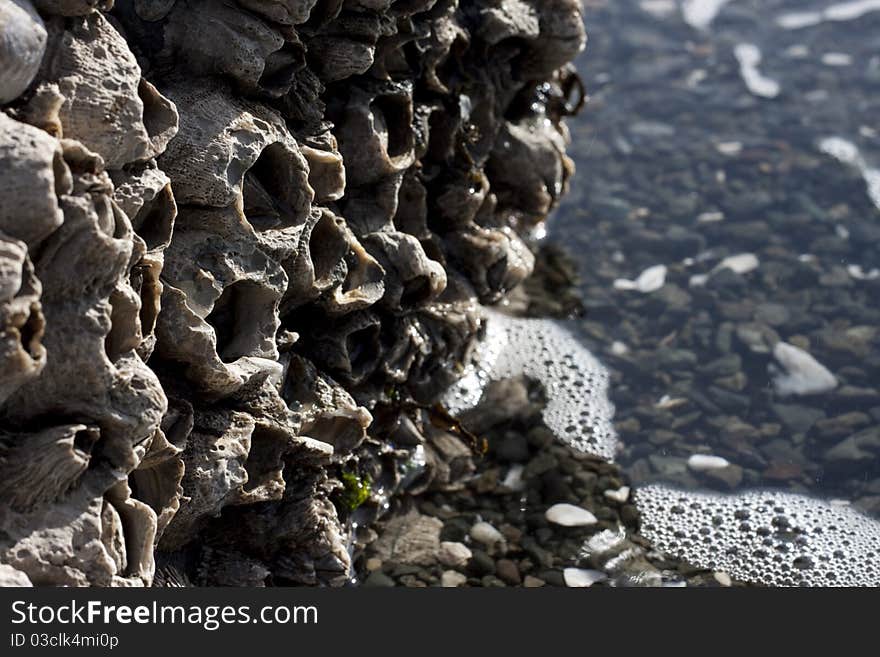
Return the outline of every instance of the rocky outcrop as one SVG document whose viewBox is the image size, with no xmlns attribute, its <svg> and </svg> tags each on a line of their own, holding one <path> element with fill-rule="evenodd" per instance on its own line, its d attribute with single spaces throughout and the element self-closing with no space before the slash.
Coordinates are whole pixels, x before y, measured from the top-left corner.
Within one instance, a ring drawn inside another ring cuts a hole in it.
<svg viewBox="0 0 880 657">
<path fill-rule="evenodd" d="M 469 434 L 433 403 L 464 369 L 484 319 L 479 305 L 496 303 L 530 273 L 534 260 L 522 237 L 556 205 L 572 173 L 563 118 L 578 109 L 584 93 L 568 63 L 585 42 L 578 0 L 240 0 L 220 3 L 209 0 L 0 0 L 0 366 L 0 582 L 38 585 L 149 585 L 156 582 L 224 585 L 339 584 L 348 579 L 350 519 L 380 509 L 384 496 L 404 486 L 445 486 L 466 471 Z"/>
</svg>

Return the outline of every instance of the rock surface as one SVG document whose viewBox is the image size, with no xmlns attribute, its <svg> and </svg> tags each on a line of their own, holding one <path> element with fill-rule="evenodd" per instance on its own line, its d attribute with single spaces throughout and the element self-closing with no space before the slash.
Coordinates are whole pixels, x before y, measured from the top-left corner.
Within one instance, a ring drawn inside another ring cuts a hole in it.
<svg viewBox="0 0 880 657">
<path fill-rule="evenodd" d="M 573 172 L 563 120 L 583 104 L 582 89 L 569 63 L 585 43 L 579 2 L 452 0 L 365 2 L 168 1 L 0 0 L 0 182 L 0 551 L 1 581 L 47 585 L 342 585 L 350 575 L 349 534 L 363 534 L 390 492 L 450 485 L 472 471 L 470 436 L 430 403 L 461 373 L 484 321 L 480 305 L 499 302 L 531 272 L 535 259 L 522 238 L 556 206 Z M 426 531 L 410 542 L 405 531 L 389 550 L 394 554 L 413 542 L 414 563 L 436 548 L 436 527 L 416 523 Z M 512 582 L 519 574 L 507 566 L 502 575 Z"/>
</svg>

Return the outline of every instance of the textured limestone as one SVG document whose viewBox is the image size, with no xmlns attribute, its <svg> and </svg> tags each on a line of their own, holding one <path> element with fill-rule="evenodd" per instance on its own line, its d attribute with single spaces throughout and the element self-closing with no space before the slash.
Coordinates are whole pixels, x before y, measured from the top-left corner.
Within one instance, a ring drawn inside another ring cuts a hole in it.
<svg viewBox="0 0 880 657">
<path fill-rule="evenodd" d="M 431 405 L 468 362 L 485 318 L 479 304 L 497 302 L 531 272 L 534 258 L 520 235 L 555 207 L 572 174 L 563 119 L 580 104 L 582 91 L 567 64 L 586 40 L 577 1 L 492 0 L 160 0 L 0 0 L 0 275 L 0 583 L 44 585 L 214 585 L 343 584 L 349 576 L 352 519 L 376 516 L 389 492 L 449 486 L 473 469 L 469 439 L 454 419 Z"/>
</svg>

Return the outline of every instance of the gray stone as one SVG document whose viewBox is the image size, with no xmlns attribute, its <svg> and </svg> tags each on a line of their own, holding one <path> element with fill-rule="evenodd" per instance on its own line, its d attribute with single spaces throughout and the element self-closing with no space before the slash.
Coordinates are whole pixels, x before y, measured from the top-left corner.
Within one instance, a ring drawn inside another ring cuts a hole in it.
<svg viewBox="0 0 880 657">
<path fill-rule="evenodd" d="M 443 524 L 439 519 L 422 515 L 414 510 L 406 514 L 395 517 L 387 522 L 381 535 L 373 545 L 376 556 L 384 562 L 392 561 L 400 564 L 426 566 L 436 563 L 440 547 L 440 534 Z"/>
<path fill-rule="evenodd" d="M 364 582 L 364 586 L 369 587 L 375 587 L 386 588 L 395 587 L 396 585 L 395 581 L 381 571 L 377 571 L 371 572 Z"/>
<path fill-rule="evenodd" d="M 815 407 L 787 404 L 778 404 L 772 404 L 771 407 L 775 415 L 786 428 L 795 433 L 806 433 L 819 420 L 826 417 L 825 412 Z"/>
<path fill-rule="evenodd" d="M 496 562 L 496 576 L 509 585 L 516 586 L 520 585 L 522 581 L 521 575 L 517 566 L 514 562 L 508 559 L 501 559 Z"/>
<path fill-rule="evenodd" d="M 481 550 L 475 549 L 468 565 L 468 572 L 479 577 L 495 574 L 496 570 L 496 566 L 495 562 L 485 551 Z"/>
</svg>

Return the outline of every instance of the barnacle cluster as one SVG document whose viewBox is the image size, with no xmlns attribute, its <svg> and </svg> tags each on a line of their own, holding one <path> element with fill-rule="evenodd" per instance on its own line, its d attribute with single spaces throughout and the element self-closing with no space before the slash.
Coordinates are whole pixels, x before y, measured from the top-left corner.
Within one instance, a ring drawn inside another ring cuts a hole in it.
<svg viewBox="0 0 880 657">
<path fill-rule="evenodd" d="M 344 513 L 332 500 L 346 490 L 346 472 L 387 492 L 409 475 L 399 463 L 419 455 L 419 486 L 467 471 L 467 447 L 433 418 L 429 405 L 462 371 L 483 322 L 481 304 L 494 304 L 529 274 L 534 259 L 521 236 L 555 207 L 572 173 L 563 118 L 578 108 L 584 94 L 568 64 L 586 40 L 577 0 L 0 0 L 0 436 L 0 560 L 4 580 L 59 585 L 151 585 L 158 561 L 178 579 L 207 584 L 338 584 L 346 581 L 350 562 Z M 369 491 L 355 485 L 358 505 Z"/>
</svg>

